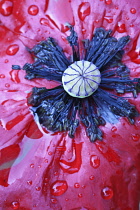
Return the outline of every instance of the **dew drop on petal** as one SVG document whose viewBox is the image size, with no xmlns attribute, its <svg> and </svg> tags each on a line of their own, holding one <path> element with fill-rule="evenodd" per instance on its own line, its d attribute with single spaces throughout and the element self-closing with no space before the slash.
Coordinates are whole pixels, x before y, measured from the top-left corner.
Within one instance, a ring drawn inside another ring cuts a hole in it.
<svg viewBox="0 0 140 210">
<path fill-rule="evenodd" d="M 134 14 L 136 13 L 136 9 L 135 8 L 131 8 L 130 11 L 133 15 Z"/>
<path fill-rule="evenodd" d="M 38 14 L 39 10 L 37 6 L 36 5 L 32 5 L 28 8 L 28 12 L 29 14 L 34 16 Z"/>
<path fill-rule="evenodd" d="M 123 33 L 127 31 L 126 30 L 125 24 L 122 24 L 117 26 L 117 30 L 119 33 Z"/>
<path fill-rule="evenodd" d="M 90 180 L 94 180 L 94 176 L 92 174 L 89 178 Z"/>
<path fill-rule="evenodd" d="M 55 181 L 51 186 L 51 189 L 50 190 L 52 195 L 57 196 L 59 196 L 66 192 L 66 191 L 68 188 L 67 182 L 66 181 L 58 180 L 59 181 Z"/>
<path fill-rule="evenodd" d="M 44 182 L 46 182 L 46 183 L 50 180 L 47 178 L 48 177 L 44 178 Z"/>
<path fill-rule="evenodd" d="M 32 185 L 32 181 L 27 181 L 27 184 L 31 186 Z"/>
<path fill-rule="evenodd" d="M 14 45 L 11 45 L 7 48 L 6 53 L 7 55 L 11 55 L 11 56 L 16 54 L 18 52 L 19 48 L 20 47 L 16 44 L 12 44 Z"/>
<path fill-rule="evenodd" d="M 84 185 L 82 185 L 82 188 L 85 189 L 87 187 Z"/>
<path fill-rule="evenodd" d="M 41 18 L 40 20 L 40 24 L 45 26 L 49 26 L 49 21 L 46 19 L 45 18 Z"/>
<path fill-rule="evenodd" d="M 17 210 L 15 209 L 19 209 L 20 205 L 19 202 L 15 201 L 11 203 L 11 208 Z"/>
<path fill-rule="evenodd" d="M 54 205 L 55 204 L 57 203 L 57 200 L 54 198 L 52 198 L 51 201 Z"/>
<path fill-rule="evenodd" d="M 82 34 L 85 34 L 86 33 L 86 29 L 83 28 L 82 30 Z"/>
<path fill-rule="evenodd" d="M 75 183 L 74 186 L 75 188 L 79 188 L 80 186 L 80 184 L 79 183 Z"/>
<path fill-rule="evenodd" d="M 99 23 L 99 20 L 97 19 L 96 18 L 95 23 Z"/>
<path fill-rule="evenodd" d="M 111 187 L 106 187 L 102 189 L 101 194 L 101 195 L 103 199 L 108 200 L 112 198 L 113 196 L 113 191 Z"/>
<path fill-rule="evenodd" d="M 13 6 L 13 2 L 12 1 L 4 0 L 0 8 L 0 13 L 4 16 L 8 16 L 12 14 Z"/>
<path fill-rule="evenodd" d="M 9 88 L 10 86 L 9 82 L 8 84 L 7 82 L 5 85 L 6 88 Z"/>
<path fill-rule="evenodd" d="M 54 176 L 58 176 L 60 174 L 57 172 L 58 171 L 54 172 Z"/>
<path fill-rule="evenodd" d="M 98 156 L 94 155 L 93 154 L 90 158 L 90 163 L 92 167 L 96 169 L 97 168 L 100 166 L 100 158 Z"/>
<path fill-rule="evenodd" d="M 78 195 L 79 198 L 82 198 L 83 196 L 80 192 Z"/>
<path fill-rule="evenodd" d="M 117 130 L 117 129 L 114 125 L 111 129 L 112 132 L 116 132 Z"/>
<path fill-rule="evenodd" d="M 41 187 L 36 187 L 36 191 L 40 191 L 41 189 Z"/>
<path fill-rule="evenodd" d="M 47 163 L 48 163 L 48 159 L 45 159 L 44 162 Z"/>
<path fill-rule="evenodd" d="M 78 13 L 80 20 L 85 21 L 83 20 L 87 17 L 86 16 L 90 15 L 90 6 L 89 2 L 84 2 L 80 4 L 78 11 Z"/>
<path fill-rule="evenodd" d="M 5 77 L 5 75 L 4 74 L 0 74 L 0 79 L 6 78 Z"/>
<path fill-rule="evenodd" d="M 105 0 L 105 3 L 106 5 L 110 5 L 112 2 L 112 0 Z"/>
<path fill-rule="evenodd" d="M 135 141 L 139 141 L 140 139 L 140 135 L 136 134 L 132 134 L 131 137 L 132 135 L 132 140 Z"/>
<path fill-rule="evenodd" d="M 30 164 L 30 167 L 33 168 L 34 168 L 34 164 Z"/>
<path fill-rule="evenodd" d="M 10 61 L 7 59 L 5 59 L 5 63 L 8 63 Z"/>
</svg>

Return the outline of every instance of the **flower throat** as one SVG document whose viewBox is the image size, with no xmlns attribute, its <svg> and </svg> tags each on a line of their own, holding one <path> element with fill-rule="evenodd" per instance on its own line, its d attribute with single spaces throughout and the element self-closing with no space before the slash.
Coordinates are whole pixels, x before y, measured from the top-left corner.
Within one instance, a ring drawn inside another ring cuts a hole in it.
<svg viewBox="0 0 140 210">
<path fill-rule="evenodd" d="M 127 66 L 121 62 L 124 53 L 123 49 L 129 41 L 129 36 L 124 36 L 118 40 L 111 36 L 112 30 L 107 31 L 103 28 L 97 28 L 92 39 L 93 40 L 83 40 L 83 46 L 85 54 L 83 59 L 80 58 L 78 38 L 73 26 L 69 25 L 70 31 L 70 35 L 67 39 L 72 49 L 72 55 L 68 59 L 62 49 L 53 38 L 49 38 L 46 40 L 41 42 L 32 48 L 28 50 L 34 58 L 33 64 L 26 63 L 23 68 L 26 72 L 25 78 L 29 80 L 41 78 L 58 81 L 59 85 L 52 89 L 34 87 L 30 96 L 28 99 L 28 103 L 32 106 L 31 110 L 36 118 L 37 115 L 40 124 L 45 128 L 51 132 L 68 132 L 69 137 L 74 138 L 77 128 L 82 123 L 85 127 L 87 136 L 88 136 L 91 142 L 103 139 L 103 133 L 99 125 L 105 126 L 106 122 L 117 123 L 120 117 L 126 117 L 131 124 L 135 123 L 134 119 L 139 115 L 134 105 L 130 104 L 126 99 L 117 94 L 131 93 L 135 99 L 140 91 L 140 79 L 136 78 L 131 80 L 129 76 L 129 70 Z M 19 69 L 19 65 L 13 65 L 13 69 Z"/>
</svg>

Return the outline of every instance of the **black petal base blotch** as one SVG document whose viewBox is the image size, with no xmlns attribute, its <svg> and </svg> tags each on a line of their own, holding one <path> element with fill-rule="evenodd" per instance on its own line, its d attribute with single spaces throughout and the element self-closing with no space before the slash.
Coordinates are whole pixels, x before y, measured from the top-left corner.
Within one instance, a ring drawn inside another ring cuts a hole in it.
<svg viewBox="0 0 140 210">
<path fill-rule="evenodd" d="M 124 53 L 123 49 L 129 41 L 129 36 L 122 37 L 118 40 L 111 36 L 111 30 L 106 31 L 104 28 L 97 28 L 91 41 L 87 40 L 83 40 L 85 55 L 84 59 L 93 63 L 101 71 L 101 82 L 98 88 L 91 96 L 82 99 L 73 97 L 66 93 L 62 85 L 52 89 L 40 88 L 34 87 L 31 95 L 27 102 L 32 105 L 33 114 L 38 116 L 39 123 L 47 129 L 54 132 L 67 131 L 70 137 L 73 138 L 80 121 L 85 125 L 87 135 L 92 143 L 97 140 L 102 140 L 103 134 L 99 126 L 104 125 L 108 122 L 114 123 L 120 117 L 126 117 L 132 125 L 134 122 L 134 118 L 139 115 L 135 107 L 136 106 L 130 104 L 126 99 L 116 95 L 114 95 L 114 92 L 121 94 L 132 92 L 134 99 L 140 91 L 140 79 L 136 78 L 132 80 L 129 77 L 129 69 L 121 61 Z M 62 83 L 62 77 L 63 73 L 72 63 L 81 59 L 79 50 L 78 37 L 73 27 L 69 24 L 70 32 L 71 32 L 67 39 L 72 49 L 73 54 L 72 54 L 71 58 L 67 58 L 61 49 L 53 38 L 49 38 L 46 40 L 41 42 L 32 49 L 27 49 L 34 56 L 34 63 L 32 64 L 27 63 L 22 67 L 26 72 L 26 79 L 30 80 L 36 78 L 44 78 L 48 80 L 54 80 Z M 13 65 L 13 69 L 19 70 L 21 66 Z M 115 90 L 111 94 L 111 90 Z"/>
</svg>

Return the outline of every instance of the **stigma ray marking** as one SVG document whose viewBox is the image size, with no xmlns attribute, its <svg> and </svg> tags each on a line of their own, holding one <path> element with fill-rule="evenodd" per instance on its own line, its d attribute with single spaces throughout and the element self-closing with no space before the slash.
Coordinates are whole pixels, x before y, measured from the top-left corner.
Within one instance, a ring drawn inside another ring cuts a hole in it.
<svg viewBox="0 0 140 210">
<path fill-rule="evenodd" d="M 75 69 L 71 66 L 69 66 L 70 68 L 79 73 L 79 71 Z"/>
<path fill-rule="evenodd" d="M 95 91 L 95 90 L 90 84 L 87 79 L 86 82 L 93 91 Z"/>
<path fill-rule="evenodd" d="M 78 82 L 79 80 L 80 82 L 81 78 L 81 76 L 78 81 L 77 82 L 77 83 L 74 84 L 70 90 L 69 88 L 70 92 L 71 92 L 71 91 Z"/>
<path fill-rule="evenodd" d="M 88 72 L 84 72 L 84 74 L 88 74 L 92 72 L 97 70 L 98 68 L 95 69 Z"/>
<path fill-rule="evenodd" d="M 89 80 L 97 84 L 97 85 L 101 84 L 96 81 L 89 78 L 87 79 L 85 80 Z"/>
<path fill-rule="evenodd" d="M 79 77 L 79 76 L 76 77 L 66 82 L 65 83 L 64 81 L 65 85 L 69 83 L 70 82 L 71 82 Z"/>
<path fill-rule="evenodd" d="M 63 76 L 67 76 L 65 75 L 72 76 L 77 76 L 75 75 L 79 76 L 79 74 L 73 74 L 63 73 Z"/>
</svg>

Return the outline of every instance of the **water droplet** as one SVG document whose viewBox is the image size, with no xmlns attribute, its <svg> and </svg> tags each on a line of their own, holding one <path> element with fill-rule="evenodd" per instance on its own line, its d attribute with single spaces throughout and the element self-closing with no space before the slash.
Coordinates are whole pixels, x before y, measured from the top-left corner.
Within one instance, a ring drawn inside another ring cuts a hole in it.
<svg viewBox="0 0 140 210">
<path fill-rule="evenodd" d="M 86 29 L 83 28 L 82 30 L 82 34 L 85 34 L 86 33 Z"/>
<path fill-rule="evenodd" d="M 99 20 L 97 19 L 96 18 L 95 23 L 99 23 Z"/>
<path fill-rule="evenodd" d="M 112 0 L 105 0 L 105 3 L 106 5 L 110 5 L 112 2 Z"/>
<path fill-rule="evenodd" d="M 28 8 L 28 12 L 29 14 L 34 16 L 38 14 L 39 10 L 37 6 L 36 5 L 32 5 Z"/>
<path fill-rule="evenodd" d="M 126 30 L 125 24 L 121 24 L 117 26 L 117 30 L 119 33 L 123 33 L 127 31 Z"/>
<path fill-rule="evenodd" d="M 49 21 L 46 19 L 45 18 L 41 18 L 40 20 L 40 24 L 45 26 L 49 26 Z"/>
<path fill-rule="evenodd" d="M 86 186 L 84 185 L 82 185 L 82 187 L 84 190 Z"/>
<path fill-rule="evenodd" d="M 55 181 L 51 186 L 51 190 L 50 188 L 51 192 L 51 194 L 55 196 L 59 196 L 65 193 L 68 188 L 67 182 L 65 181 L 57 180 L 59 181 Z"/>
<path fill-rule="evenodd" d="M 36 191 L 40 191 L 41 189 L 41 187 L 36 187 Z"/>
<path fill-rule="evenodd" d="M 30 167 L 33 168 L 34 168 L 34 164 L 30 164 Z"/>
<path fill-rule="evenodd" d="M 27 181 L 27 183 L 28 185 L 32 185 L 32 181 Z"/>
<path fill-rule="evenodd" d="M 13 2 L 12 1 L 4 0 L 1 6 L 0 11 L 3 16 L 8 16 L 12 14 L 13 6 Z"/>
<path fill-rule="evenodd" d="M 66 197 L 65 201 L 69 201 L 68 197 L 67 199 Z"/>
<path fill-rule="evenodd" d="M 55 204 L 57 203 L 57 200 L 54 198 L 52 198 L 51 201 L 54 205 Z"/>
<path fill-rule="evenodd" d="M 47 163 L 48 163 L 48 159 L 45 159 L 44 162 Z"/>
<path fill-rule="evenodd" d="M 2 79 L 6 77 L 5 76 L 4 74 L 0 74 L 0 78 Z"/>
<path fill-rule="evenodd" d="M 84 21 L 86 17 L 86 16 L 90 15 L 90 11 L 91 13 L 90 8 L 90 4 L 88 2 L 84 2 L 80 4 L 78 11 L 78 13 L 80 20 Z"/>
<path fill-rule="evenodd" d="M 108 23 L 112 23 L 113 21 L 113 17 L 111 16 L 105 16 L 104 18 Z"/>
<path fill-rule="evenodd" d="M 54 175 L 57 176 L 60 174 L 58 172 L 54 172 Z"/>
<path fill-rule="evenodd" d="M 48 182 L 50 180 L 48 178 L 44 178 L 44 182 Z"/>
<path fill-rule="evenodd" d="M 14 55 L 18 52 L 19 48 L 20 47 L 16 44 L 12 44 L 14 45 L 10 45 L 7 49 L 6 51 L 7 55 Z"/>
<path fill-rule="evenodd" d="M 84 197 L 83 196 L 82 193 L 79 193 L 78 196 L 80 198 Z"/>
<path fill-rule="evenodd" d="M 75 183 L 74 186 L 75 188 L 79 188 L 80 186 L 80 184 L 79 183 Z"/>
<path fill-rule="evenodd" d="M 16 201 L 12 202 L 11 207 L 11 208 L 17 210 L 15 209 L 19 209 L 20 205 L 19 202 Z"/>
<path fill-rule="evenodd" d="M 117 11 L 119 9 L 117 5 L 115 8 Z"/>
<path fill-rule="evenodd" d="M 90 163 L 92 167 L 96 169 L 97 168 L 100 166 L 100 158 L 98 156 L 94 155 L 93 154 L 90 158 Z"/>
<path fill-rule="evenodd" d="M 131 8 L 130 11 L 133 15 L 134 14 L 136 13 L 136 9 L 135 8 Z"/>
<path fill-rule="evenodd" d="M 8 63 L 10 61 L 7 59 L 5 59 L 5 63 Z"/>
<path fill-rule="evenodd" d="M 132 134 L 132 140 L 134 141 L 138 141 L 140 139 L 140 135 L 138 134 Z"/>
<path fill-rule="evenodd" d="M 94 180 L 94 176 L 92 174 L 89 178 L 90 180 Z"/>
<path fill-rule="evenodd" d="M 117 129 L 114 125 L 111 129 L 112 132 L 116 132 L 117 130 Z"/>
<path fill-rule="evenodd" d="M 10 86 L 9 82 L 8 84 L 7 82 L 5 85 L 6 88 L 9 88 Z"/>
<path fill-rule="evenodd" d="M 113 196 L 113 191 L 111 187 L 106 187 L 104 188 L 103 188 L 101 192 L 101 197 L 102 195 L 103 199 L 107 200 L 112 198 Z"/>
<path fill-rule="evenodd" d="M 48 151 L 48 155 L 52 156 L 50 155 L 54 154 L 50 151 L 49 153 Z"/>
</svg>

